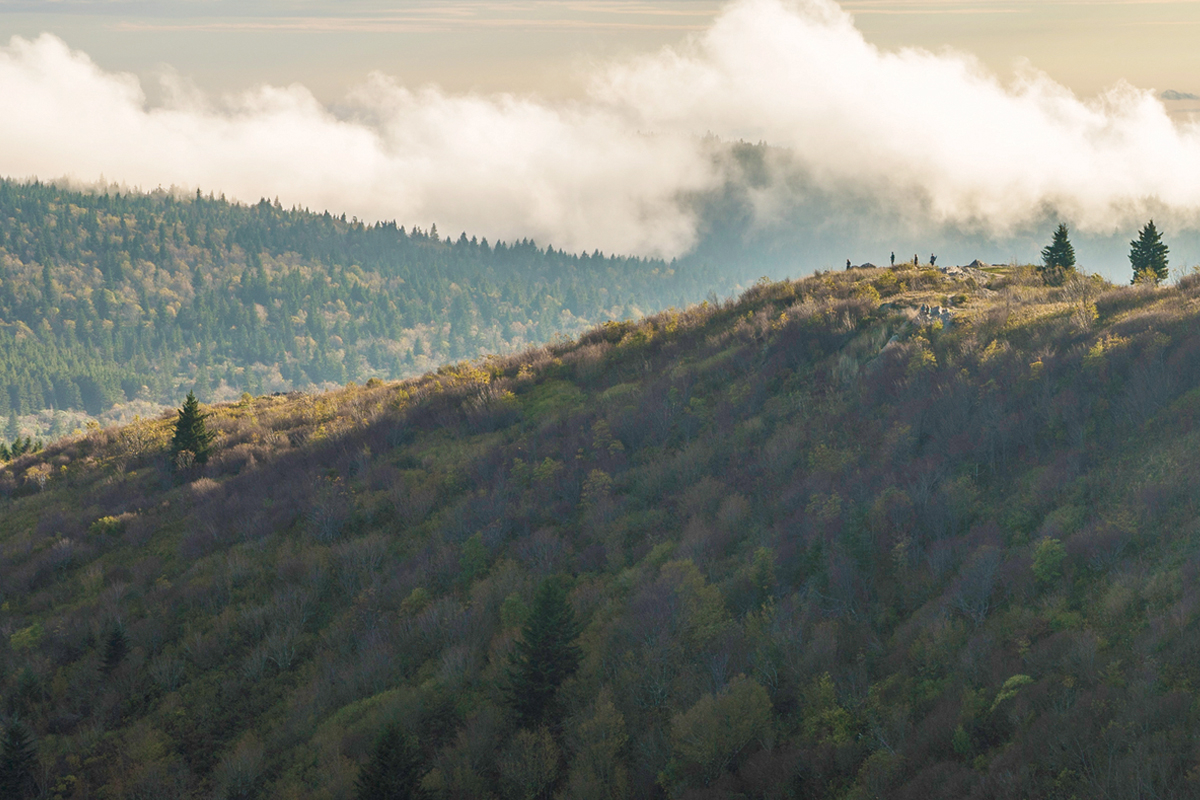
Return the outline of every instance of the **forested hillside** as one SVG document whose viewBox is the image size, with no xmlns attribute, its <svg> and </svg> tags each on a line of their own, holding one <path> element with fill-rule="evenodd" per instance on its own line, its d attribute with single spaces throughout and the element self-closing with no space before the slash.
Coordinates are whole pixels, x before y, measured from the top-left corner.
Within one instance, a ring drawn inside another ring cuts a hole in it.
<svg viewBox="0 0 1200 800">
<path fill-rule="evenodd" d="M 433 798 L 1186 798 L 1197 794 L 1200 669 L 1200 280 L 1185 278 L 1178 287 L 1112 287 L 1089 277 L 1046 288 L 1032 268 L 948 273 L 908 267 L 834 273 L 752 288 L 741 299 L 604 327 L 517 355 L 446 367 L 412 380 L 207 407 L 213 452 L 203 466 L 170 456 L 171 417 L 59 441 L 0 468 L 0 669 L 7 754 L 25 753 L 23 791 L 49 797 L 350 798 L 391 772 Z"/>
<path fill-rule="evenodd" d="M 202 400 L 365 380 L 413 375 L 447 361 L 519 350 L 562 334 L 575 335 L 605 319 L 619 319 L 699 300 L 712 290 L 726 293 L 730 286 L 696 259 L 686 265 L 594 254 L 571 255 L 529 242 L 492 243 L 462 234 L 442 239 L 435 227 L 413 230 L 279 207 L 266 201 L 248 207 L 201 195 L 86 193 L 44 184 L 0 181 L 0 414 L 15 428 L 14 417 L 46 409 L 75 410 L 98 416 L 116 404 L 138 400 L 168 404 L 193 387 Z"/>
</svg>

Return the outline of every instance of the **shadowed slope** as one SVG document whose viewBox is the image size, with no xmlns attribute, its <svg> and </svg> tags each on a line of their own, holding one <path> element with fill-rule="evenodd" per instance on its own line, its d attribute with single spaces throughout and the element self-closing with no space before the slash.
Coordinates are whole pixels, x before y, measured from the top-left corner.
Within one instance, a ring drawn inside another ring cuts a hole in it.
<svg viewBox="0 0 1200 800">
<path fill-rule="evenodd" d="M 0 469 L 0 541 L 5 709 L 35 730 L 40 762 L 57 785 L 143 795 L 347 797 L 384 724 L 395 721 L 420 744 L 424 785 L 433 797 L 523 796 L 554 791 L 612 796 L 991 797 L 1136 795 L 1187 796 L 1195 764 L 1197 561 L 1200 329 L 1194 279 L 1176 288 L 1110 287 L 1089 278 L 1046 289 L 1030 267 L 948 275 L 908 268 L 859 270 L 755 287 L 738 300 L 602 326 L 570 341 L 515 356 L 449 366 L 410 381 L 210 406 L 214 447 L 208 465 L 180 475 L 168 465 L 169 417 L 60 442 Z M 523 731 L 504 696 L 506 671 L 538 585 L 551 576 L 564 580 L 580 628 L 581 667 L 557 692 L 560 716 Z M 105 672 L 105 637 L 120 624 L 129 651 Z"/>
</svg>

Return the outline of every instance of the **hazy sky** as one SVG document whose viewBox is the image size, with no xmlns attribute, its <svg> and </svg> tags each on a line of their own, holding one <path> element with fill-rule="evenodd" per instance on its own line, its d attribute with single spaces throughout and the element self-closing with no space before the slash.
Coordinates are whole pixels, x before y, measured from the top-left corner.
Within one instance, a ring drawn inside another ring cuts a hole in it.
<svg viewBox="0 0 1200 800">
<path fill-rule="evenodd" d="M 687 252 L 703 233 L 692 199 L 740 177 L 704 135 L 772 144 L 766 182 L 748 193 L 755 226 L 819 232 L 856 219 L 868 231 L 895 230 L 921 248 L 935 230 L 970 241 L 1038 241 L 1059 218 L 1092 237 L 1128 238 L 1151 215 L 1169 232 L 1200 229 L 1200 126 L 1187 109 L 1200 108 L 1199 2 L 971 2 L 967 0 L 735 0 L 529 0 L 378 3 L 370 0 L 207 0 L 0 2 L 0 175 L 212 190 L 249 203 L 267 195 L 295 205 L 505 239 L 529 236 L 556 247 L 673 256 Z M 1164 89 L 1186 95 L 1163 105 Z M 1020 258 L 1036 257 L 1037 247 L 1022 245 Z"/>
<path fill-rule="evenodd" d="M 392 0 L 155 0 L 149 3 L 120 0 L 0 0 L 0 38 L 53 32 L 73 47 L 87 52 L 102 68 L 148 76 L 167 65 L 208 91 L 240 90 L 258 83 L 304 83 L 321 101 L 333 101 L 375 69 L 409 85 L 433 82 L 450 91 L 533 91 L 548 96 L 580 96 L 593 62 L 658 48 L 708 27 L 722 4 L 708 0 Z M 1093 95 L 1122 78 L 1140 87 L 1200 94 L 1200 2 L 1189 0 L 849 0 L 843 3 L 869 41 L 883 47 L 954 48 L 970 52 L 1003 76 L 1022 58 L 1082 95 Z"/>
</svg>

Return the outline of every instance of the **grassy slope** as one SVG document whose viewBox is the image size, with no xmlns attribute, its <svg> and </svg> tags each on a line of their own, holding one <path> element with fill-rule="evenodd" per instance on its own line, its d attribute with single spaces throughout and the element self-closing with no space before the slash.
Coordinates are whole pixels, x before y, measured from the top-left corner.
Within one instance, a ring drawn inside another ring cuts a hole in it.
<svg viewBox="0 0 1200 800">
<path fill-rule="evenodd" d="M 411 381 L 212 407 L 219 451 L 203 470 L 175 477 L 165 455 L 169 417 L 59 443 L 0 470 L 0 512 L 4 703 L 37 731 L 46 791 L 58 796 L 351 796 L 354 776 L 384 720 L 396 718 L 420 737 L 429 788 L 438 797 L 531 796 L 548 786 L 569 796 L 966 797 L 1187 796 L 1200 772 L 1195 749 L 1200 560 L 1196 557 L 1200 351 L 1196 289 L 1113 289 L 1087 280 L 1048 290 L 1026 269 L 993 274 L 988 287 L 910 268 L 834 274 L 756 287 L 736 302 L 617 324 L 521 356 L 450 367 Z M 567 575 L 583 632 L 584 667 L 563 690 L 565 719 L 546 734 L 517 733 L 498 686 L 535 585 L 554 574 Z M 914 308 L 953 302 L 953 325 L 927 324 Z M 105 665 L 106 643 L 120 625 L 130 649 L 118 663 Z"/>
</svg>

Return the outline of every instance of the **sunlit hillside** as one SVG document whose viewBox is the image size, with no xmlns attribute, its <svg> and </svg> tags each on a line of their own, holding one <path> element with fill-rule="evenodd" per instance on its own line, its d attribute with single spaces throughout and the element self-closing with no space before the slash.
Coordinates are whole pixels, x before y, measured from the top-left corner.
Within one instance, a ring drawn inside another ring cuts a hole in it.
<svg viewBox="0 0 1200 800">
<path fill-rule="evenodd" d="M 346 798 L 380 753 L 379 733 L 395 722 L 415 749 L 421 789 L 431 798 L 636 797 L 895 798 L 1190 797 L 1196 792 L 1200 627 L 1200 466 L 1200 281 L 1188 276 L 1176 288 L 1114 287 L 1085 276 L 1046 288 L 1032 268 L 950 271 L 904 267 L 819 274 L 799 282 L 761 283 L 736 300 L 669 311 L 515 355 L 453 365 L 401 383 L 373 381 L 323 394 L 250 397 L 206 408 L 216 438 L 207 465 L 171 458 L 172 415 L 63 440 L 0 469 L 0 652 L 5 724 L 18 718 L 32 735 L 38 787 L 45 797 Z M 563 586 L 579 629 L 579 659 L 535 718 L 507 692 L 546 586 Z"/>
</svg>

